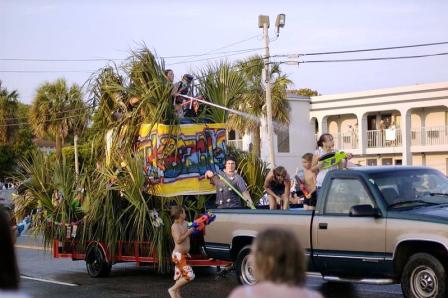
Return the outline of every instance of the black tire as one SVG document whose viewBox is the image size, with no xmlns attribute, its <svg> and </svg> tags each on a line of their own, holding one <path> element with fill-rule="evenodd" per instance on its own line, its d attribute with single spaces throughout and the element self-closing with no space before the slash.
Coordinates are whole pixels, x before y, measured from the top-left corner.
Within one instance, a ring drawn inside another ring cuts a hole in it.
<svg viewBox="0 0 448 298">
<path fill-rule="evenodd" d="M 96 278 L 109 276 L 111 270 L 112 264 L 108 263 L 102 249 L 97 245 L 93 245 L 88 248 L 86 255 L 86 263 L 87 271 L 90 277 Z"/>
<path fill-rule="evenodd" d="M 235 265 L 237 281 L 241 284 L 244 285 L 254 285 L 256 282 L 253 271 L 253 266 L 250 265 L 249 261 L 249 257 L 251 249 L 250 245 L 243 247 L 238 254 Z"/>
<path fill-rule="evenodd" d="M 446 282 L 447 275 L 444 267 L 438 259 L 431 255 L 426 253 L 417 253 L 411 256 L 404 267 L 401 279 L 401 285 L 404 296 L 409 298 L 446 297 L 447 293 Z"/>
</svg>

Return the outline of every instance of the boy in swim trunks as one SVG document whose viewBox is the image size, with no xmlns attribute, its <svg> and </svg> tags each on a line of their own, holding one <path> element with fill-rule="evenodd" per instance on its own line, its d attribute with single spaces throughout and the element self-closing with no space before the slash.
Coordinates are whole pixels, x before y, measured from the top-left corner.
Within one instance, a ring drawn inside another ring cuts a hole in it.
<svg viewBox="0 0 448 298">
<path fill-rule="evenodd" d="M 312 153 L 307 153 L 302 156 L 302 162 L 304 175 L 303 180 L 304 186 L 307 191 L 303 204 L 305 210 L 314 210 L 316 205 L 317 200 L 316 189 L 316 175 L 311 171 L 313 155 Z"/>
<path fill-rule="evenodd" d="M 181 297 L 180 293 L 180 289 L 195 278 L 195 276 L 191 266 L 187 265 L 187 259 L 190 248 L 190 236 L 193 232 L 195 228 L 188 228 L 188 225 L 185 219 L 186 217 L 185 210 L 179 206 L 173 206 L 171 210 L 171 215 L 174 220 L 171 230 L 172 235 L 175 245 L 172 255 L 172 260 L 175 265 L 175 272 L 174 277 L 175 283 L 168 291 L 171 298 L 177 298 Z"/>
</svg>

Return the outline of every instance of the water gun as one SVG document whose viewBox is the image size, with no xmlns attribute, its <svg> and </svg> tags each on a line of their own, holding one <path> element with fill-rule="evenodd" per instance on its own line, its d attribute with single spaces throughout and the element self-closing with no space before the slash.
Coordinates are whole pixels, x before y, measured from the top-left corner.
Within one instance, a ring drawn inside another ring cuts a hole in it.
<svg viewBox="0 0 448 298">
<path fill-rule="evenodd" d="M 337 152 L 332 152 L 324 155 L 319 158 L 319 162 L 320 160 L 323 164 L 322 169 L 326 169 L 336 165 L 340 163 L 340 162 L 348 157 L 348 154 L 342 151 L 335 151 Z"/>
<path fill-rule="evenodd" d="M 301 191 L 305 197 L 309 195 L 309 191 L 306 188 L 304 182 L 304 174 L 303 169 L 302 171 L 298 171 L 296 175 L 295 176 L 296 181 L 299 186 L 299 187 Z"/>
<path fill-rule="evenodd" d="M 189 226 L 189 228 L 194 228 L 193 236 L 194 235 L 206 234 L 205 233 L 205 226 L 208 225 L 216 219 L 216 215 L 215 215 L 210 212 L 206 213 L 208 214 L 203 214 L 192 223 Z"/>
<path fill-rule="evenodd" d="M 233 191 L 242 199 L 246 202 L 247 206 L 252 209 L 256 209 L 256 208 L 251 200 L 246 200 L 246 199 L 241 192 L 236 189 L 232 184 L 228 182 L 226 178 L 219 174 L 217 174 L 217 175 L 221 181 L 225 184 Z"/>
</svg>

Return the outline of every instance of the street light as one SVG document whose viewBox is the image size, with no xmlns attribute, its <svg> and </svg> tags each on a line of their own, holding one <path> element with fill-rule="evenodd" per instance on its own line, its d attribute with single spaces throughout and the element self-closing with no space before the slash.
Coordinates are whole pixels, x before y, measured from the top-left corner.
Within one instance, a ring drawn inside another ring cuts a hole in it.
<svg viewBox="0 0 448 298">
<path fill-rule="evenodd" d="M 263 15 L 259 15 L 258 20 L 258 24 L 259 28 L 263 28 L 264 46 L 265 50 L 263 59 L 264 63 L 263 78 L 265 78 L 266 107 L 267 137 L 269 152 L 269 161 L 272 168 L 275 168 L 275 158 L 273 140 L 272 110 L 271 86 L 270 69 L 269 41 L 268 29 L 270 25 L 269 20 L 269 16 Z M 276 21 L 276 33 L 278 38 L 280 28 L 283 28 L 285 24 L 285 14 L 278 14 Z"/>
<path fill-rule="evenodd" d="M 280 28 L 283 28 L 285 25 L 285 18 L 286 18 L 285 14 L 279 14 L 276 19 L 276 31 L 277 37 L 279 36 Z"/>
</svg>

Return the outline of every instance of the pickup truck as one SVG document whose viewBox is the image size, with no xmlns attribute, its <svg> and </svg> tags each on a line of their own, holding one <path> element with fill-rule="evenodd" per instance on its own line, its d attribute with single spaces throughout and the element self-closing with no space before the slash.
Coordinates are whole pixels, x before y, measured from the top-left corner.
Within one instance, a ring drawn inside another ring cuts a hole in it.
<svg viewBox="0 0 448 298">
<path fill-rule="evenodd" d="M 325 280 L 332 281 L 383 284 L 400 283 L 405 297 L 446 297 L 448 293 L 447 283 L 448 273 L 448 178 L 435 169 L 423 167 L 362 167 L 331 171 L 327 175 L 320 190 L 315 212 L 301 209 L 287 210 L 211 209 L 216 215 L 216 221 L 207 228 L 204 249 L 208 257 L 224 260 L 233 261 L 239 282 L 243 284 L 252 284 L 256 282 L 249 256 L 252 243 L 258 231 L 268 227 L 279 227 L 293 230 L 303 245 L 307 256 L 309 271 L 320 273 Z"/>
</svg>

